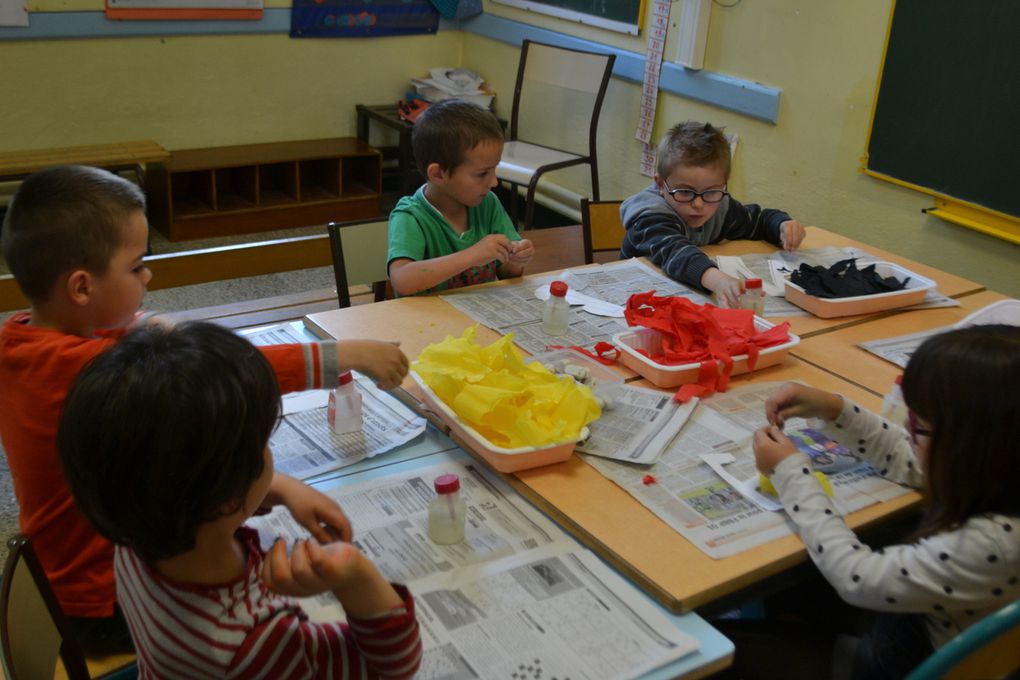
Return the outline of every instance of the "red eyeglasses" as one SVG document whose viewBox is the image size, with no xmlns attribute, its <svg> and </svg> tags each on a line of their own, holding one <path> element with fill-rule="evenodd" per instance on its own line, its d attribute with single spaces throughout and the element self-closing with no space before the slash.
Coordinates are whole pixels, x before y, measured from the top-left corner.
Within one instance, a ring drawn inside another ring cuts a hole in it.
<svg viewBox="0 0 1020 680">
<path fill-rule="evenodd" d="M 916 444 L 919 436 L 931 437 L 934 432 L 930 429 L 923 428 L 919 426 L 920 419 L 913 410 L 908 410 L 907 428 L 913 442 Z"/>
</svg>

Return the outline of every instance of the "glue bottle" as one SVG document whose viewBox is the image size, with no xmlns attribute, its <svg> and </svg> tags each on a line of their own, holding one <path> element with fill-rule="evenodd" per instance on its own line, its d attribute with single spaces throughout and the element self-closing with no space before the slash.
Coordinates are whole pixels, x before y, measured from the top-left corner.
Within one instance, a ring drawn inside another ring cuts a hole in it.
<svg viewBox="0 0 1020 680">
<path fill-rule="evenodd" d="M 897 376 L 890 390 L 884 397 L 880 412 L 880 415 L 888 421 L 894 424 L 902 427 L 906 423 L 908 416 L 908 410 L 903 397 L 901 385 L 902 381 L 902 374 Z"/>
<path fill-rule="evenodd" d="M 762 278 L 752 278 L 744 280 L 744 290 L 739 299 L 741 309 L 750 309 L 759 317 L 763 316 L 764 304 L 764 295 Z"/>
<path fill-rule="evenodd" d="M 556 280 L 550 284 L 550 296 L 545 305 L 542 318 L 542 328 L 545 334 L 552 336 L 561 336 L 567 334 L 568 326 L 569 304 L 566 300 L 568 287 L 565 282 Z"/>
<path fill-rule="evenodd" d="M 433 542 L 443 545 L 458 543 L 464 540 L 466 515 L 466 506 L 460 495 L 460 488 L 459 477 L 455 474 L 442 474 L 434 480 L 434 487 L 437 495 L 430 503 L 428 510 L 428 536 Z"/>
<path fill-rule="evenodd" d="M 331 430 L 338 435 L 362 430 L 363 424 L 362 396 L 355 386 L 352 373 L 348 371 L 339 375 L 337 387 L 329 393 L 327 416 Z"/>
</svg>

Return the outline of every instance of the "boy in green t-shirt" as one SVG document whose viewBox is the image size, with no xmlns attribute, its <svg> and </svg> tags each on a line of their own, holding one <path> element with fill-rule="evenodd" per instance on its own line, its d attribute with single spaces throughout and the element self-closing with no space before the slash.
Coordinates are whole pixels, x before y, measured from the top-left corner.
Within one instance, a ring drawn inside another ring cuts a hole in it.
<svg viewBox="0 0 1020 680">
<path fill-rule="evenodd" d="M 491 189 L 498 183 L 495 173 L 504 145 L 503 131 L 494 115 L 474 104 L 455 100 L 447 100 L 430 106 L 416 122 L 412 136 L 413 149 L 419 170 L 428 181 L 414 195 L 401 198 L 389 217 L 388 271 L 393 288 L 398 296 L 428 293 L 521 275 L 534 253 L 532 241 L 520 237 Z"/>
</svg>

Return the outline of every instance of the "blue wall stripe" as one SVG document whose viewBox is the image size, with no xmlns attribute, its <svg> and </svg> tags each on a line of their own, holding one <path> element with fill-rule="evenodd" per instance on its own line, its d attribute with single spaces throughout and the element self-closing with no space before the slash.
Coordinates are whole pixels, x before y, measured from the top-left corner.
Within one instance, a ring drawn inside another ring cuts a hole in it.
<svg viewBox="0 0 1020 680">
<path fill-rule="evenodd" d="M 290 28 L 290 8 L 271 8 L 265 9 L 262 20 L 213 21 L 108 21 L 103 12 L 35 12 L 30 14 L 30 27 L 0 27 L 0 40 L 139 37 L 143 36 L 214 35 L 288 33 Z M 774 124 L 777 120 L 781 90 L 718 73 L 691 70 L 671 62 L 663 62 L 659 88 L 667 93 L 686 97 Z M 483 15 L 462 22 L 440 21 L 440 31 L 458 29 L 518 47 L 525 38 L 579 49 L 611 52 L 617 55 L 613 76 L 641 84 L 643 77 L 644 55 L 488 14 Z"/>
</svg>

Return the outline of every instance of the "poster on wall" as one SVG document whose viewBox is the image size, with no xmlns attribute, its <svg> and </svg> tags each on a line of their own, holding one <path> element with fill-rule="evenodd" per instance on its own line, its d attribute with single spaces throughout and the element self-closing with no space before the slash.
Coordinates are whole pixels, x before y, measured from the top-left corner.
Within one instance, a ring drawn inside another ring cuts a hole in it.
<svg viewBox="0 0 1020 680">
<path fill-rule="evenodd" d="M 107 19 L 120 20 L 258 20 L 263 17 L 263 0 L 106 0 L 105 15 Z"/>
<path fill-rule="evenodd" d="M 370 2 L 350 0 L 292 0 L 290 37 L 362 37 L 425 34 L 433 34 L 438 30 L 439 14 L 428 0 L 374 0 Z"/>
</svg>

